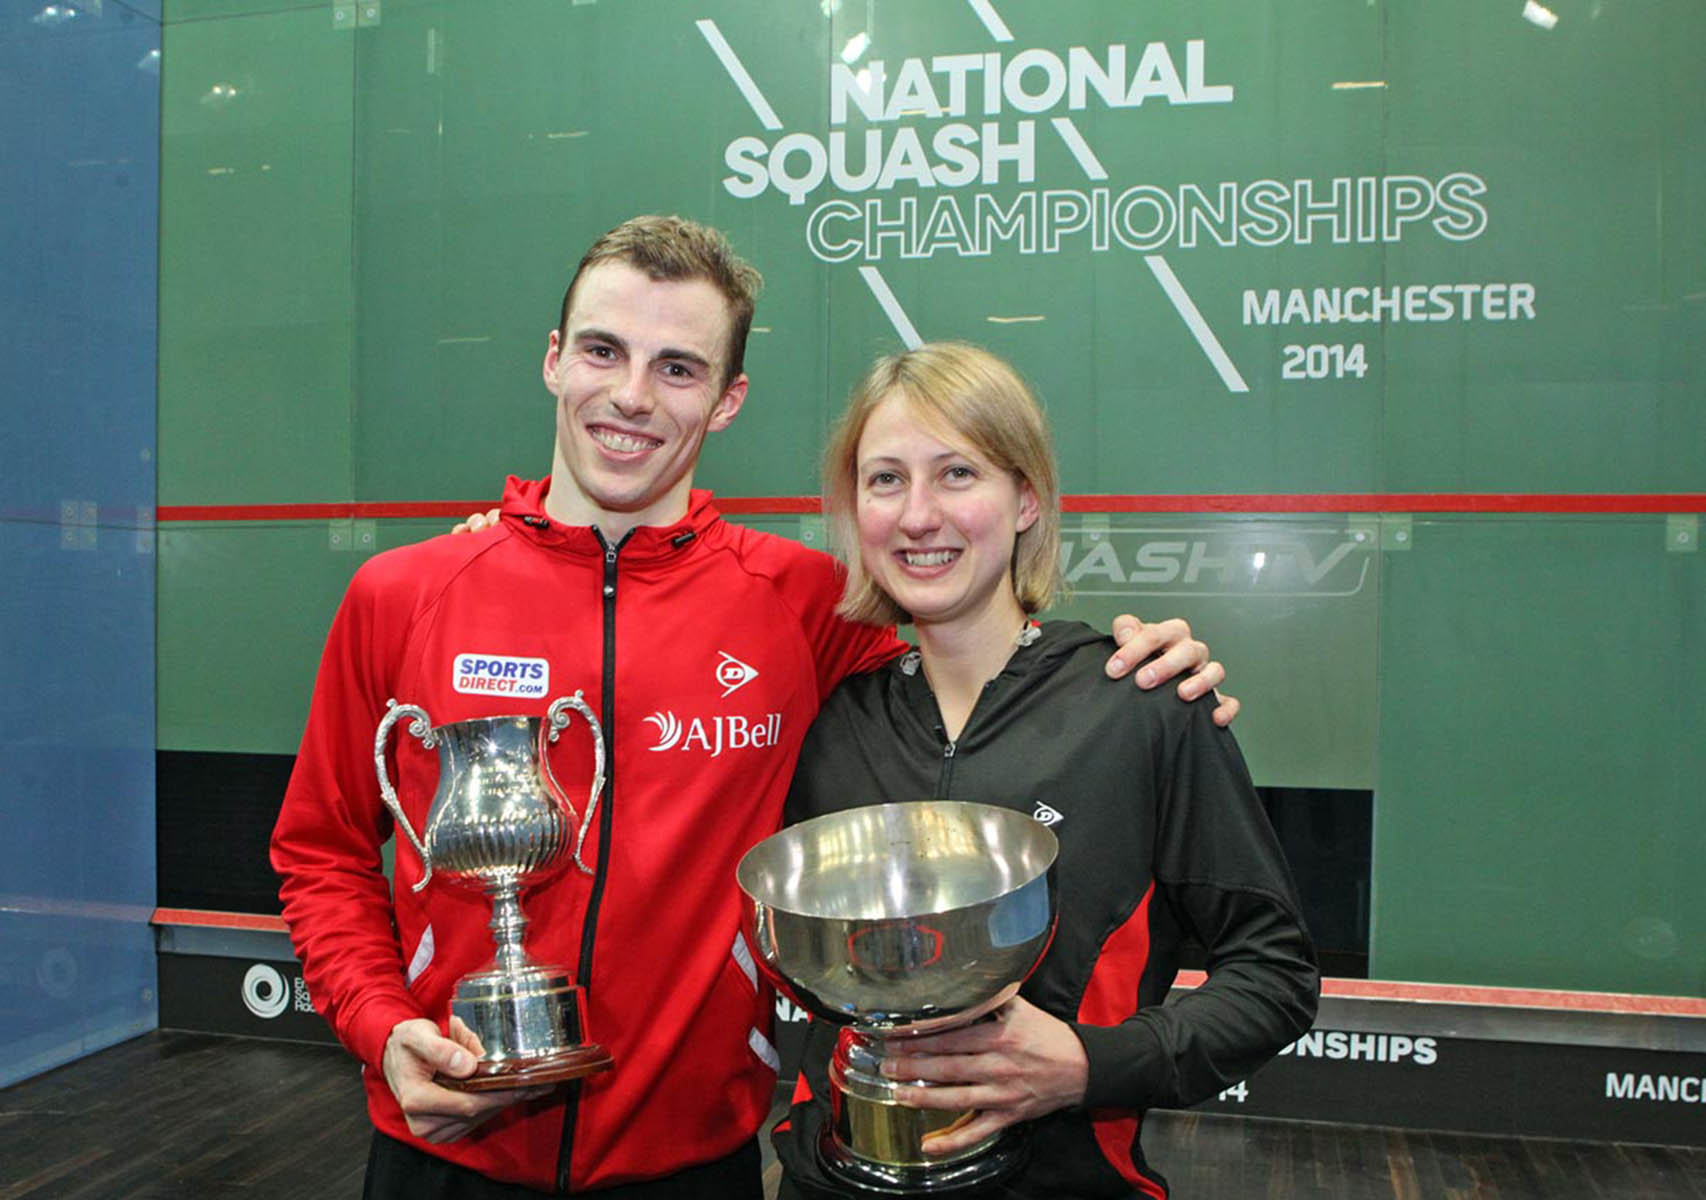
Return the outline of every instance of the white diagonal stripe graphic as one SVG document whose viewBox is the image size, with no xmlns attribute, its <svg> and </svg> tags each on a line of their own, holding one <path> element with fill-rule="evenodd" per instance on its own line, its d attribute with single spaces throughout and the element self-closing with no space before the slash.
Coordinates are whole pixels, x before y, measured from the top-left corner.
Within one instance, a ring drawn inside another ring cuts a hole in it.
<svg viewBox="0 0 1706 1200">
<path fill-rule="evenodd" d="M 717 56 L 724 69 L 763 125 L 768 130 L 781 130 L 783 125 L 713 20 L 700 18 L 696 25 Z"/>
<path fill-rule="evenodd" d="M 999 42 L 1009 42 L 1014 40 L 1013 35 L 1000 16 L 994 9 L 989 0 L 968 0 L 969 5 L 994 39 Z"/>
<path fill-rule="evenodd" d="M 1234 393 L 1248 393 L 1249 387 L 1163 257 L 1158 255 L 1145 255 L 1145 261 L 1171 302 L 1230 391 Z"/>
<path fill-rule="evenodd" d="M 1070 117 L 1052 118 L 1052 124 L 1089 179 L 1099 181 L 1108 179 L 1108 172 L 1083 137 Z"/>
<path fill-rule="evenodd" d="M 919 335 L 876 267 L 864 266 L 857 269 L 907 349 L 916 349 L 924 343 Z"/>
<path fill-rule="evenodd" d="M 733 957 L 754 988 L 758 988 L 758 977 L 755 961 L 744 937 L 741 933 L 737 932 L 734 939 L 732 950 Z"/>
<path fill-rule="evenodd" d="M 749 1029 L 748 1044 L 753 1053 L 773 1071 L 779 1071 L 780 1065 L 779 1053 L 773 1043 L 755 1028 Z"/>
</svg>

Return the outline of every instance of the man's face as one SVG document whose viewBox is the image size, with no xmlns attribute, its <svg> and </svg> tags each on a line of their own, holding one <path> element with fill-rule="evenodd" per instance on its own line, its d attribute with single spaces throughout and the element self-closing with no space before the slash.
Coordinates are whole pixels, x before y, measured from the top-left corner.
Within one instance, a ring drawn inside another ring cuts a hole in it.
<svg viewBox="0 0 1706 1200">
<path fill-rule="evenodd" d="M 657 282 L 624 263 L 611 261 L 587 269 L 576 286 L 564 334 L 552 331 L 542 373 L 547 388 L 557 399 L 553 480 L 545 508 L 554 519 L 569 524 L 596 524 L 611 541 L 640 525 L 671 524 L 686 514 L 694 467 L 706 433 L 726 428 L 744 401 L 747 383 L 744 373 L 724 385 L 731 320 L 728 302 L 714 286 L 703 280 Z"/>
</svg>

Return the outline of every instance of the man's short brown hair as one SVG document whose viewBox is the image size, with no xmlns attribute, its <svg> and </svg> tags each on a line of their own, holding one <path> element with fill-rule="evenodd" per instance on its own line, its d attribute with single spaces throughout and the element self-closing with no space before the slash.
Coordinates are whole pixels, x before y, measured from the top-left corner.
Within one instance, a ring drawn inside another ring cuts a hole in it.
<svg viewBox="0 0 1706 1200">
<path fill-rule="evenodd" d="M 584 255 L 563 298 L 559 326 L 559 339 L 568 340 L 567 323 L 576 286 L 587 269 L 605 262 L 622 262 L 657 282 L 706 281 L 716 288 L 729 304 L 731 325 L 723 383 L 725 387 L 743 372 L 744 352 L 762 279 L 758 271 L 738 256 L 722 232 L 678 216 L 645 215 L 629 219 L 598 238 Z"/>
</svg>

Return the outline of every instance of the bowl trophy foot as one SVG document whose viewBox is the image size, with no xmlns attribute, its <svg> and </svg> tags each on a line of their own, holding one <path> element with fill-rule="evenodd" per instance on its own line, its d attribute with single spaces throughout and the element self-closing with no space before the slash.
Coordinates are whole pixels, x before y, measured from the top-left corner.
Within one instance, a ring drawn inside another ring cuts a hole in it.
<svg viewBox="0 0 1706 1200">
<path fill-rule="evenodd" d="M 821 1130 L 818 1147 L 819 1164 L 831 1178 L 859 1191 L 892 1196 L 924 1195 L 950 1198 L 973 1197 L 994 1188 L 1015 1175 L 1023 1166 L 1027 1155 L 1027 1141 L 1021 1128 L 1008 1129 L 968 1157 L 947 1161 L 913 1162 L 886 1162 L 856 1153 L 840 1141 L 831 1127 Z"/>
</svg>

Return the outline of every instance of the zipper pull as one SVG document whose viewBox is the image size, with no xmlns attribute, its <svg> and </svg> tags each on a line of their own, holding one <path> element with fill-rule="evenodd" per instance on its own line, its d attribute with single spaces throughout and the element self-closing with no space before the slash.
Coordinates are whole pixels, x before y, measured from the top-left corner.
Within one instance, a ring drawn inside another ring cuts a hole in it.
<svg viewBox="0 0 1706 1200">
<path fill-rule="evenodd" d="M 955 756 L 956 748 L 956 743 L 953 741 L 949 741 L 944 745 L 943 754 L 944 759 L 951 759 Z"/>
</svg>

